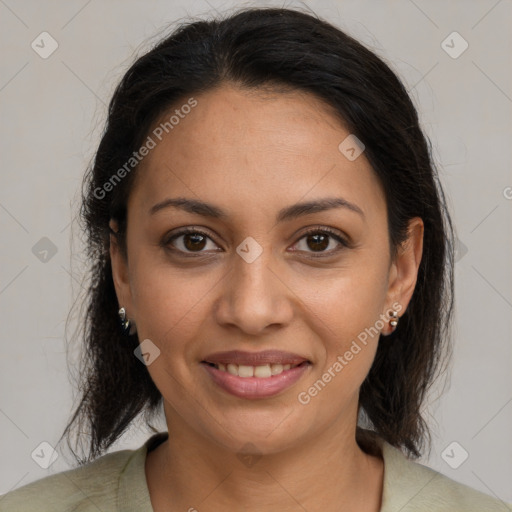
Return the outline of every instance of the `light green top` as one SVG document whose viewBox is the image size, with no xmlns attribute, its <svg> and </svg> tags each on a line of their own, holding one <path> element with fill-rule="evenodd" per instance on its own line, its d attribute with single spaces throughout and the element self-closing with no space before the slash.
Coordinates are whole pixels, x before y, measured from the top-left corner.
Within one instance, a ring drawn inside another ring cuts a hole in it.
<svg viewBox="0 0 512 512">
<path fill-rule="evenodd" d="M 138 450 L 124 450 L 109 453 L 86 465 L 48 476 L 0 496 L 0 512 L 153 512 L 145 475 L 145 455 L 168 437 L 166 431 L 151 436 Z M 381 439 L 376 439 L 384 460 L 383 500 L 380 512 L 503 512 L 512 511 L 512 506 L 453 480 L 440 473 L 409 459 L 399 450 Z M 201 509 L 200 504 L 191 504 L 191 508 Z"/>
</svg>

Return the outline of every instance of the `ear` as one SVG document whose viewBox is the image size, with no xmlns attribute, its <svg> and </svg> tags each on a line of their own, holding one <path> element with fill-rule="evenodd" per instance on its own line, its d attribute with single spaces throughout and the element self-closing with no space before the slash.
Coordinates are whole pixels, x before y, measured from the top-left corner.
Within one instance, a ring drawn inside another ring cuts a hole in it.
<svg viewBox="0 0 512 512">
<path fill-rule="evenodd" d="M 417 216 L 409 221 L 408 232 L 408 237 L 399 247 L 395 258 L 391 265 L 389 273 L 388 288 L 386 300 L 387 312 L 391 309 L 395 309 L 400 317 L 405 313 L 414 291 L 417 280 L 419 266 L 422 258 L 424 226 L 422 219 Z M 388 329 L 390 334 L 392 329 Z"/>
<path fill-rule="evenodd" d="M 110 235 L 110 248 L 109 246 L 112 271 L 112 275 L 117 297 L 118 299 L 119 307 L 124 307 L 127 313 L 127 318 L 132 319 L 133 309 L 131 291 L 129 280 L 128 263 L 120 248 L 117 236 L 111 232 Z M 109 225 L 112 231 L 117 233 L 118 229 L 117 221 L 110 220 Z"/>
</svg>

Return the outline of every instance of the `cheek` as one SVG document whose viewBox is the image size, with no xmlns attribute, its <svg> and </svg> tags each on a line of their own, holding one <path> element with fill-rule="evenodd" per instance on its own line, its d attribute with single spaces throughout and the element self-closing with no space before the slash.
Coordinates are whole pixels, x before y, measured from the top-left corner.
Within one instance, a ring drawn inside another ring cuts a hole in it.
<svg viewBox="0 0 512 512">
<path fill-rule="evenodd" d="M 376 351 L 380 333 L 384 325 L 382 317 L 387 288 L 387 274 L 385 266 L 374 260 L 363 261 L 361 257 L 361 265 L 348 266 L 329 273 L 318 273 L 316 278 L 312 281 L 301 276 L 290 286 L 301 299 L 304 313 L 300 318 L 308 324 L 308 329 L 316 335 L 320 367 L 316 369 L 326 382 L 334 382 L 329 387 L 338 393 L 350 395 L 361 385 L 371 367 Z"/>
<path fill-rule="evenodd" d="M 357 339 L 361 348 L 344 370 L 345 376 L 355 372 L 364 373 L 368 371 L 374 356 L 378 337 L 375 333 L 375 326 L 381 314 L 386 291 L 386 273 L 385 262 L 375 257 L 379 252 L 374 248 L 368 248 L 347 255 L 335 268 L 316 268 L 302 264 L 281 265 L 280 279 L 287 285 L 276 283 L 282 292 L 281 300 L 289 301 L 289 306 L 294 310 L 292 330 L 297 326 L 302 330 L 303 336 L 314 341 L 310 346 L 321 367 L 329 369 L 339 357 L 351 350 L 358 351 L 351 343 Z M 160 257 L 152 247 L 131 255 L 130 276 L 133 302 L 137 315 L 137 326 L 140 340 L 149 339 L 158 346 L 168 364 L 176 371 L 186 371 L 186 366 L 197 357 L 198 343 L 204 342 L 208 331 L 216 323 L 212 314 L 214 302 L 222 299 L 222 289 L 231 275 L 228 268 L 218 265 L 200 267 L 192 265 L 179 267 Z"/>
<path fill-rule="evenodd" d="M 163 352 L 170 354 L 180 354 L 180 358 L 188 359 L 188 354 L 196 347 L 188 341 L 200 338 L 202 325 L 211 309 L 208 305 L 208 294 L 213 293 L 223 275 L 220 271 L 202 270 L 190 267 L 179 268 L 154 257 L 149 253 L 139 255 L 134 262 L 131 283 L 134 308 L 137 312 L 137 328 L 140 339 L 150 338 Z"/>
<path fill-rule="evenodd" d="M 342 350 L 348 338 L 356 337 L 362 331 L 374 325 L 382 312 L 387 290 L 387 272 L 385 266 L 381 262 L 361 257 L 357 263 L 349 262 L 329 271 L 323 270 L 312 273 L 306 277 L 302 274 L 297 273 L 290 281 L 290 287 L 304 304 L 304 313 L 310 321 L 325 327 L 323 333 L 333 346 L 338 345 Z"/>
</svg>

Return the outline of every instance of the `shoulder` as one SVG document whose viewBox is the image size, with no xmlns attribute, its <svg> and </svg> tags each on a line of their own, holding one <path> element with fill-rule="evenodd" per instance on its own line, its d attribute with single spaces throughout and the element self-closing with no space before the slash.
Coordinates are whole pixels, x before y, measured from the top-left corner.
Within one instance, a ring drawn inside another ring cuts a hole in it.
<svg viewBox="0 0 512 512">
<path fill-rule="evenodd" d="M 419 463 L 407 458 L 400 450 L 381 440 L 380 444 L 384 460 L 384 479 L 383 500 L 381 512 L 446 512 L 483 512 L 503 512 L 512 511 L 512 506 L 498 499 L 456 481 L 439 472 Z"/>
<path fill-rule="evenodd" d="M 120 475 L 132 456 L 136 453 L 136 450 L 123 450 L 106 454 L 91 462 L 82 466 L 42 478 L 0 496 L 0 512 L 27 512 L 36 511 L 40 512 L 89 511 L 107 510 L 112 511 L 117 510 L 117 489 Z"/>
</svg>

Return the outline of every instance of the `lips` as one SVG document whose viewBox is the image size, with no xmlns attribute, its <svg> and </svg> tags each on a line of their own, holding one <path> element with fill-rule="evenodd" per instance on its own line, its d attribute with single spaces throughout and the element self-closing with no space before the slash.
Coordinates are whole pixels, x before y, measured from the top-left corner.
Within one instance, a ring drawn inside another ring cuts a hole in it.
<svg viewBox="0 0 512 512">
<path fill-rule="evenodd" d="M 229 374 L 245 378 L 253 377 L 262 378 L 268 378 L 275 375 L 279 375 L 285 371 L 298 367 L 301 365 L 281 364 L 269 364 L 253 366 L 249 365 L 238 365 L 231 363 L 227 364 L 219 363 L 220 364 L 212 363 L 205 363 L 210 365 L 218 370 L 229 373 Z M 306 361 L 300 364 L 307 364 Z"/>
<path fill-rule="evenodd" d="M 255 353 L 240 351 L 219 352 L 211 354 L 201 361 L 201 365 L 214 382 L 225 391 L 240 398 L 251 399 L 261 399 L 271 397 L 283 392 L 297 382 L 308 370 L 311 365 L 310 361 L 304 357 L 292 353 L 273 350 L 254 352 Z"/>
<path fill-rule="evenodd" d="M 269 350 L 257 352 L 250 352 L 234 350 L 235 351 L 218 352 L 209 355 L 202 361 L 206 363 L 212 363 L 216 365 L 222 364 L 226 366 L 230 364 L 246 366 L 254 366 L 252 367 L 267 365 L 288 365 L 295 366 L 308 361 L 308 359 L 297 354 L 275 350 Z"/>
</svg>

